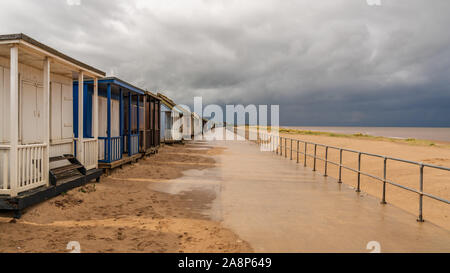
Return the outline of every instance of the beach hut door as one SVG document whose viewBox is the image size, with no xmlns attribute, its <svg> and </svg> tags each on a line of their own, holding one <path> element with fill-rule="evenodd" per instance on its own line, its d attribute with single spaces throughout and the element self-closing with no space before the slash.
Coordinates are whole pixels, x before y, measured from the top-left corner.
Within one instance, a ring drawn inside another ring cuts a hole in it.
<svg viewBox="0 0 450 273">
<path fill-rule="evenodd" d="M 26 144 L 43 143 L 43 130 L 44 124 L 43 120 L 44 116 L 43 109 L 43 89 L 42 85 L 22 81 L 21 103 L 21 130 L 22 144 Z"/>
</svg>

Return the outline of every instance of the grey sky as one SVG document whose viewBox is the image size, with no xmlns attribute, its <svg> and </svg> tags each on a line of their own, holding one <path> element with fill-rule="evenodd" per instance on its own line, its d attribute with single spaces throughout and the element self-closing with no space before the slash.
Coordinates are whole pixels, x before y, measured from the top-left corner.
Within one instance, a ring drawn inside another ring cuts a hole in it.
<svg viewBox="0 0 450 273">
<path fill-rule="evenodd" d="M 366 0 L 330 0 L 278 1 L 260 0 L 250 1 L 217 0 L 141 1 L 81 0 L 81 5 L 68 5 L 66 0 L 14 1 L 0 0 L 0 34 L 21 32 L 74 57 L 144 88 L 165 93 L 179 103 L 192 104 L 194 95 L 204 96 L 204 103 L 232 104 L 280 104 L 281 125 L 337 125 L 450 126 L 450 0 L 381 0 L 382 7 L 367 6 Z"/>
</svg>

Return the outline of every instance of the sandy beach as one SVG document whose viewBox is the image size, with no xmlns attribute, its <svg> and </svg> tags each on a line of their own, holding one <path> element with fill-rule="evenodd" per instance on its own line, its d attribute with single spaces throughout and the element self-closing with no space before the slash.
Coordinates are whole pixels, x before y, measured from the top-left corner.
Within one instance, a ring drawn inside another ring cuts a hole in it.
<svg viewBox="0 0 450 273">
<path fill-rule="evenodd" d="M 419 145 L 379 140 L 362 139 L 355 137 L 335 137 L 319 135 L 311 135 L 295 133 L 281 133 L 280 136 L 296 139 L 377 154 L 431 164 L 441 166 L 450 167 L 450 149 L 447 143 L 443 145 Z M 448 172 L 440 170 L 425 168 L 424 175 L 424 192 L 449 200 L 450 196 L 450 177 Z M 389 161 L 388 166 L 387 178 L 399 184 L 419 190 L 419 166 Z M 424 205 L 423 209 L 424 219 L 434 223 L 450 231 L 450 210 L 449 205 L 424 197 Z M 386 201 L 415 215 L 418 215 L 418 195 L 413 193 L 387 184 Z M 376 159 L 363 156 L 360 170 L 379 177 L 383 177 L 383 159 Z M 369 177 L 361 176 L 361 190 L 371 195 L 381 199 L 382 193 L 382 183 Z M 343 170 L 342 177 L 343 183 L 356 187 L 357 181 L 357 174 L 347 170 Z M 354 169 L 357 169 L 358 159 L 357 154 L 346 153 L 343 157 L 343 164 Z M 328 176 L 338 178 L 338 167 L 328 163 Z M 328 157 L 335 162 L 339 162 L 339 152 L 330 149 Z M 317 172 L 324 173 L 324 165 L 323 161 L 317 161 Z M 319 157 L 324 158 L 325 148 L 319 146 L 316 151 Z M 313 158 L 308 158 L 307 162 L 309 167 L 313 167 Z M 308 154 L 313 154 L 313 144 L 308 147 Z M 296 152 L 293 152 L 293 160 L 296 160 Z M 300 154 L 300 162 L 303 163 L 303 156 Z M 290 144 L 289 140 L 287 144 L 289 150 Z M 296 146 L 294 141 L 294 150 Z"/>
<path fill-rule="evenodd" d="M 195 190 L 171 194 L 150 190 L 149 183 L 162 183 L 182 176 L 182 172 L 188 170 L 200 170 L 213 167 L 215 163 L 211 156 L 222 152 L 221 148 L 202 149 L 196 150 L 188 149 L 183 145 L 166 145 L 160 149 L 159 153 L 139 162 L 114 171 L 110 176 L 102 178 L 101 183 L 90 183 L 81 188 L 76 188 L 62 195 L 27 209 L 21 219 L 13 220 L 11 214 L 0 213 L 0 252 L 68 252 L 66 246 L 71 241 L 79 241 L 82 252 L 252 252 L 250 246 L 231 231 L 221 226 L 219 222 L 211 220 L 209 216 L 204 214 L 215 197 L 209 193 Z"/>
</svg>

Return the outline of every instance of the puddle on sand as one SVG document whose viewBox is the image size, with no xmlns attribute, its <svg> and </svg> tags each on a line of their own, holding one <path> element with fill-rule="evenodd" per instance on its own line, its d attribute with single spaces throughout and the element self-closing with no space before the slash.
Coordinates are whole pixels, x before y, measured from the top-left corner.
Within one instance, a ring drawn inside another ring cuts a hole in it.
<svg viewBox="0 0 450 273">
<path fill-rule="evenodd" d="M 222 211 L 220 203 L 221 179 L 217 168 L 208 168 L 210 169 L 199 170 L 191 169 L 183 172 L 183 176 L 179 178 L 167 181 L 163 183 L 149 183 L 148 187 L 152 190 L 180 196 L 184 207 L 189 210 L 203 215 L 211 220 L 220 221 L 222 218 Z"/>
<path fill-rule="evenodd" d="M 195 147 L 197 148 L 191 147 L 193 148 L 190 147 L 185 149 L 190 150 L 210 150 L 210 148 L 206 147 Z"/>
</svg>

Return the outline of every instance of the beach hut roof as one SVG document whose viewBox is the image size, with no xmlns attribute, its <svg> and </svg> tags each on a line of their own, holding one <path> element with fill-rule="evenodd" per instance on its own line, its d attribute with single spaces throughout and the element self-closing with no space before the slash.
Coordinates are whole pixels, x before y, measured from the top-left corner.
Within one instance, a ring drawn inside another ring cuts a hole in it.
<svg viewBox="0 0 450 273">
<path fill-rule="evenodd" d="M 162 99 L 155 94 L 149 91 L 146 91 L 146 94 L 158 100 L 160 100 Z"/>
<path fill-rule="evenodd" d="M 147 91 L 145 90 L 135 86 L 127 82 L 116 77 L 106 77 L 98 80 L 98 83 L 103 83 L 101 84 L 109 83 L 114 84 L 118 86 L 122 87 L 131 91 L 135 93 L 142 94 L 144 94 L 149 91 Z M 86 80 L 88 81 L 84 81 L 84 83 L 92 84 L 93 82 L 93 80 Z M 78 84 L 78 81 L 74 81 L 74 83 Z"/>
<path fill-rule="evenodd" d="M 191 112 L 178 105 L 172 100 L 166 96 L 160 93 L 157 93 L 157 96 L 160 97 L 162 103 L 172 110 L 174 109 L 184 113 L 187 114 L 191 115 L 194 118 L 199 119 L 200 117 L 197 113 L 193 112 Z M 201 119 L 206 122 L 208 121 L 208 119 L 204 118 Z"/>
<path fill-rule="evenodd" d="M 34 52 L 46 55 L 60 61 L 62 64 L 66 64 L 71 66 L 75 66 L 97 77 L 103 77 L 107 74 L 100 70 L 95 68 L 75 59 L 64 54 L 48 46 L 43 44 L 32 38 L 24 34 L 20 33 L 18 34 L 12 34 L 0 35 L 0 44 L 16 44 L 23 45 L 27 49 Z M 0 56 L 9 56 L 9 51 L 5 52 L 1 51 Z"/>
<path fill-rule="evenodd" d="M 178 111 L 178 112 L 182 113 L 189 114 L 189 112 L 175 103 L 175 102 L 166 96 L 160 93 L 157 93 L 157 96 L 161 99 L 161 103 L 162 103 L 168 107 L 169 109 Z"/>
</svg>

